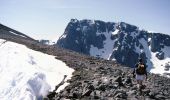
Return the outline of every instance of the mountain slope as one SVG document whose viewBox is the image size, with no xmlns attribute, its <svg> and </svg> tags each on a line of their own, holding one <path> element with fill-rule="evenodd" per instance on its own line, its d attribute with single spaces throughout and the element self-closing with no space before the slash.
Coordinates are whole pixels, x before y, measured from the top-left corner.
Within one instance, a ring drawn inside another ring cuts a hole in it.
<svg viewBox="0 0 170 100">
<path fill-rule="evenodd" d="M 60 46 L 61 47 L 85 54 L 110 60 L 115 60 L 120 63 L 127 66 L 132 67 L 133 67 L 138 60 L 139 57 L 143 58 L 145 63 L 148 65 L 148 70 L 152 70 L 150 71 L 153 72 L 161 74 L 170 73 L 170 71 L 164 70 L 166 65 L 170 66 L 170 57 L 169 53 L 170 47 L 170 36 L 168 35 L 163 34 L 159 33 L 151 33 L 147 31 L 143 30 L 141 30 L 137 27 L 123 22 L 118 23 L 110 22 L 105 22 L 97 20 L 91 21 L 93 20 L 83 20 L 71 19 L 71 20 L 67 26 L 63 35 L 58 40 L 56 45 Z M 162 71 L 155 71 L 160 69 L 160 66 Z M 153 71 L 152 68 L 156 68 Z"/>
<path fill-rule="evenodd" d="M 70 78 L 73 71 L 74 70 L 65 65 L 66 64 L 59 60 L 57 60 L 52 56 L 32 50 L 22 45 L 4 40 L 0 39 L 0 78 L 1 82 L 0 87 L 0 99 L 5 100 L 33 100 L 42 98 L 42 97 L 47 95 L 48 92 L 54 90 L 56 84 L 57 84 L 63 79 L 64 75 L 68 75 L 67 79 Z M 64 88 L 67 84 L 64 84 L 58 91 Z"/>
<path fill-rule="evenodd" d="M 67 80 L 67 82 L 71 83 L 58 93 L 53 92 L 53 95 L 49 96 L 48 94 L 49 99 L 56 99 L 58 100 L 69 99 L 73 100 L 74 99 L 88 100 L 89 99 L 103 99 L 107 100 L 108 99 L 112 100 L 117 99 L 140 100 L 144 99 L 151 100 L 155 99 L 160 100 L 168 100 L 170 97 L 170 79 L 168 78 L 153 74 L 148 74 L 148 79 L 149 80 L 145 81 L 146 86 L 144 90 L 143 89 L 141 95 L 137 89 L 136 82 L 132 77 L 131 74 L 132 69 L 119 64 L 114 61 L 105 60 L 101 58 L 97 58 L 77 53 L 73 51 L 60 48 L 56 46 L 43 45 L 43 44 L 25 39 L 24 43 L 22 37 L 18 37 L 16 41 L 18 44 L 8 41 L 14 41 L 12 36 L 9 35 L 7 42 L 3 40 L 0 42 L 2 43 L 0 47 L 1 48 L 0 53 L 2 61 L 2 66 L 0 71 L 5 73 L 0 77 L 0 81 L 8 84 L 0 84 L 0 88 L 1 88 L 10 93 L 11 92 L 6 90 L 12 90 L 15 86 L 24 91 L 26 89 L 21 87 L 23 84 L 26 88 L 29 84 L 29 88 L 25 92 L 15 91 L 11 93 L 14 95 L 19 92 L 22 94 L 16 94 L 22 96 L 26 99 L 26 93 L 28 93 L 28 96 L 32 99 L 36 99 L 32 97 L 42 92 L 37 91 L 43 86 L 47 86 L 43 92 L 43 94 L 48 87 L 54 83 L 49 82 L 48 86 L 48 80 L 44 80 L 48 78 L 49 73 L 55 71 L 51 74 L 57 74 L 55 73 L 61 70 L 54 70 L 59 67 L 57 64 L 54 68 L 49 65 L 55 63 L 60 64 L 61 61 L 65 62 L 67 66 L 68 66 L 74 69 L 73 75 L 70 80 Z M 16 73 L 23 72 L 26 77 L 20 77 L 24 74 L 12 74 L 16 72 Z M 57 82 L 60 81 L 52 78 L 56 76 L 52 76 L 49 80 L 53 80 Z M 2 85 L 9 87 L 13 86 L 13 88 L 9 88 L 4 89 Z M 16 65 L 16 68 L 14 70 L 13 66 L 7 66 L 5 65 Z M 31 88 L 33 90 L 32 92 L 34 95 L 29 94 Z M 4 63 L 3 59 L 4 57 L 7 62 L 11 63 Z M 9 73 L 12 78 L 5 75 Z M 23 68 L 20 64 L 26 65 Z M 54 56 L 48 56 L 45 54 L 53 55 Z M 66 69 L 63 74 L 68 72 Z M 4 53 L 7 51 L 8 52 L 5 56 Z M 66 68 L 61 65 L 60 68 Z M 22 84 L 18 85 L 16 84 L 17 82 Z M 45 65 L 46 62 L 51 64 Z M 16 62 L 19 60 L 24 62 Z M 21 83 L 20 79 L 24 79 Z M 9 58 L 14 58 L 10 61 Z M 53 59 L 55 55 L 56 60 Z M 37 83 L 35 85 L 31 83 Z M 2 92 L 3 95 L 6 92 Z M 15 54 L 16 58 L 13 57 Z M 24 44 L 24 46 L 19 44 Z M 17 57 L 16 55 L 21 55 Z M 24 80 L 29 80 L 29 82 Z M 27 71 L 30 71 L 29 74 Z M 14 47 L 10 45 L 14 45 Z M 35 72 L 35 74 L 31 74 Z M 37 92 L 33 92 L 35 90 Z M 18 100 L 19 96 L 18 96 L 17 100 Z M 28 75 L 27 77 L 28 73 L 30 77 Z"/>
</svg>

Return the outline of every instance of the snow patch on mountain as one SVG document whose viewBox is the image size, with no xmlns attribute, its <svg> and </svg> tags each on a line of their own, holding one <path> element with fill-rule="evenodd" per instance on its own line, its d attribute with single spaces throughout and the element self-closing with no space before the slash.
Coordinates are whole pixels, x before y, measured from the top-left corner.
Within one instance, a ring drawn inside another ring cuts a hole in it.
<svg viewBox="0 0 170 100">
<path fill-rule="evenodd" d="M 119 30 L 117 28 L 113 33 L 112 31 L 112 35 L 114 35 L 118 34 Z"/>
<path fill-rule="evenodd" d="M 106 39 L 107 40 L 103 41 L 103 46 L 105 46 L 101 49 L 97 49 L 99 48 L 92 46 L 94 45 L 91 45 L 90 50 L 90 55 L 93 56 L 104 58 L 108 60 L 109 60 L 111 55 L 112 55 L 113 49 L 114 44 L 116 40 L 111 40 L 111 38 L 110 38 L 112 34 L 112 32 L 110 32 L 106 31 L 108 32 L 104 32 L 100 34 L 104 34 L 106 38 Z M 117 31 L 116 29 L 115 31 Z"/>
<path fill-rule="evenodd" d="M 8 31 L 11 33 L 15 35 L 16 35 L 26 38 L 25 36 L 21 35 L 18 34 L 12 31 Z"/>
<path fill-rule="evenodd" d="M 64 34 L 59 38 L 66 38 L 66 35 Z"/>
<path fill-rule="evenodd" d="M 64 63 L 61 61 L 54 58 L 54 56 L 49 55 L 36 51 L 34 51 L 30 49 L 23 45 L 11 42 L 5 42 L 5 40 L 0 39 L 0 82 L 1 80 L 0 87 L 0 99 L 3 100 L 35 100 L 42 99 L 42 97 L 46 95 L 49 91 L 53 90 L 58 83 L 63 79 L 64 75 L 68 75 L 67 79 L 71 78 L 72 73 L 74 70 L 70 68 Z M 60 87 L 58 91 L 64 88 L 67 84 L 66 82 L 62 87 Z"/>
<path fill-rule="evenodd" d="M 170 70 L 165 70 L 165 65 L 168 64 L 169 64 L 170 67 L 170 51 L 169 53 L 170 47 L 165 46 L 163 49 L 160 50 L 163 51 L 165 54 L 166 55 L 164 59 L 163 60 L 159 60 L 156 56 L 157 52 L 153 53 L 152 51 L 151 54 L 151 60 L 153 63 L 153 67 L 150 72 L 162 75 L 165 75 L 167 73 L 170 73 Z M 170 77 L 170 76 L 168 76 L 166 75 L 168 77 Z"/>
<path fill-rule="evenodd" d="M 135 43 L 135 47 L 134 51 L 139 54 L 143 51 L 137 46 L 136 45 Z"/>
</svg>

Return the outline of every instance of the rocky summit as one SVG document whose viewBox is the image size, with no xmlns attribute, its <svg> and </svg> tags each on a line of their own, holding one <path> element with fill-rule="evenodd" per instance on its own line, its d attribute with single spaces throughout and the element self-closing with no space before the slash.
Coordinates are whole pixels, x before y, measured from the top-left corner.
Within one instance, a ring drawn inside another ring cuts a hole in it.
<svg viewBox="0 0 170 100">
<path fill-rule="evenodd" d="M 149 31 L 139 29 L 137 26 L 131 25 L 127 23 L 123 22 L 116 23 L 112 22 L 106 22 L 98 20 L 83 20 L 71 19 L 66 28 L 64 33 L 63 34 L 59 39 L 56 45 L 68 49 L 91 56 L 103 58 L 109 60 L 115 60 L 119 63 L 125 65 L 129 67 L 133 67 L 138 60 L 139 57 L 144 59 L 144 61 L 148 66 L 148 70 L 149 70 L 153 67 L 157 67 L 164 66 L 160 68 L 164 69 L 166 64 L 169 64 L 170 60 L 170 52 L 169 54 L 170 46 L 170 36 L 165 34 L 152 32 L 147 32 Z M 165 63 L 160 63 L 163 62 Z"/>
<path fill-rule="evenodd" d="M 66 82 L 70 83 L 61 91 L 57 93 L 56 92 L 57 88 L 63 83 L 66 76 L 63 76 L 63 80 L 60 84 L 56 84 L 56 89 L 53 91 L 49 92 L 49 94 L 43 99 L 50 100 L 64 100 L 68 99 L 73 100 L 92 100 L 96 99 L 101 100 L 156 100 L 169 100 L 170 98 L 170 79 L 156 74 L 152 74 L 148 73 L 148 79 L 143 83 L 145 84 L 142 90 L 140 91 L 138 90 L 136 81 L 134 79 L 131 74 L 133 69 L 130 68 L 120 64 L 118 62 L 110 60 L 107 60 L 100 58 L 93 57 L 75 52 L 71 50 L 67 50 L 59 47 L 57 46 L 45 45 L 36 41 L 33 39 L 25 38 L 24 41 L 22 36 L 17 36 L 17 40 L 14 40 L 15 36 L 13 35 L 8 35 L 8 39 L 7 37 L 5 38 L 7 41 L 11 41 L 23 44 L 32 49 L 38 51 L 55 56 L 55 58 L 60 60 L 66 63 L 67 65 L 75 70 L 71 79 Z M 0 39 L 3 35 L 4 37 L 5 32 L 3 31 L 4 33 L 0 32 Z M 5 30 L 4 28 L 0 30 Z M 9 31 L 10 30 L 6 31 L 8 33 Z"/>
</svg>

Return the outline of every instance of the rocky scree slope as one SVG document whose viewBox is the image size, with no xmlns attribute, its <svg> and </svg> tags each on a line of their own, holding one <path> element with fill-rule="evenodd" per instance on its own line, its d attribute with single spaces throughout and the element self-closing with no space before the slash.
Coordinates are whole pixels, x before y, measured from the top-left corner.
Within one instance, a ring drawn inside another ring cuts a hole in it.
<svg viewBox="0 0 170 100">
<path fill-rule="evenodd" d="M 56 56 L 56 59 L 62 60 L 63 61 L 70 67 L 75 69 L 75 73 L 74 71 L 73 76 L 68 82 L 71 83 L 63 90 L 58 93 L 53 93 L 54 95 L 48 98 L 54 100 L 70 99 L 74 100 L 75 99 L 79 99 L 83 100 L 94 99 L 112 100 L 116 99 L 120 100 L 124 99 L 135 100 L 139 100 L 146 99 L 150 100 L 154 99 L 161 100 L 166 100 L 170 99 L 170 79 L 153 74 L 149 74 L 148 79 L 149 80 L 145 82 L 146 86 L 144 90 L 143 88 L 142 93 L 141 93 L 137 90 L 136 83 L 132 77 L 131 75 L 132 69 L 119 64 L 117 62 L 113 61 L 105 60 L 101 58 L 90 57 L 90 56 L 85 55 L 69 50 L 68 50 L 54 46 L 44 45 L 34 41 L 33 39 L 31 43 L 30 40 L 25 39 L 25 42 L 22 41 L 22 38 L 18 38 L 15 42 L 23 44 L 32 49 L 38 51 L 52 55 Z M 8 36 L 8 41 L 12 41 L 14 37 L 10 36 L 9 38 Z M 1 36 L 3 34 L 1 33 L 0 33 Z"/>
<path fill-rule="evenodd" d="M 64 61 L 71 67 L 75 69 L 75 73 L 74 71 L 73 76 L 70 81 L 69 79 L 68 81 L 70 84 L 63 90 L 58 93 L 53 93 L 53 96 L 49 94 L 49 98 L 53 100 L 62 100 L 69 99 L 73 100 L 77 99 L 82 100 L 91 100 L 95 99 L 108 100 L 151 100 L 155 99 L 160 100 L 166 100 L 170 99 L 170 94 L 169 96 L 170 90 L 170 79 L 153 74 L 149 74 L 148 76 L 148 80 L 144 82 L 144 83 L 146 87 L 141 92 L 138 90 L 136 81 L 132 77 L 132 69 L 129 68 L 121 65 L 113 61 L 108 61 L 103 59 L 99 59 L 92 57 L 84 56 L 73 52 L 68 55 L 66 55 L 63 51 L 64 55 L 58 55 L 56 59 L 60 59 Z"/>
<path fill-rule="evenodd" d="M 148 65 L 148 69 L 149 71 L 152 67 L 158 67 L 162 66 L 162 69 L 164 69 L 166 65 L 170 66 L 170 52 L 169 54 L 170 46 L 170 36 L 165 34 L 150 32 L 143 30 L 141 30 L 137 27 L 124 22 L 115 23 L 113 22 L 106 22 L 98 20 L 83 20 L 71 19 L 66 28 L 64 33 L 63 34 L 59 39 L 57 42 L 56 46 L 58 46 L 78 52 L 84 54 L 102 58 L 109 60 L 115 60 L 121 64 L 131 67 L 133 67 L 138 60 L 139 57 L 143 58 L 145 63 Z M 160 62 L 157 65 L 156 62 Z"/>
</svg>

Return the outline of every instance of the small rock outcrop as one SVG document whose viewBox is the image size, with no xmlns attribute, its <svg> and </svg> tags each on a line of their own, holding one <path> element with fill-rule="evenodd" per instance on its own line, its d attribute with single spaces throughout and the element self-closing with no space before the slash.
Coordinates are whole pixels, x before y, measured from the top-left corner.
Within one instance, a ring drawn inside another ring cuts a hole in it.
<svg viewBox="0 0 170 100">
<path fill-rule="evenodd" d="M 156 56 L 159 60 L 163 60 L 164 58 L 164 52 L 158 52 L 156 55 Z"/>
</svg>

